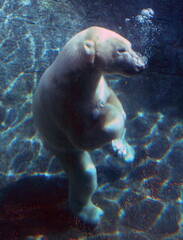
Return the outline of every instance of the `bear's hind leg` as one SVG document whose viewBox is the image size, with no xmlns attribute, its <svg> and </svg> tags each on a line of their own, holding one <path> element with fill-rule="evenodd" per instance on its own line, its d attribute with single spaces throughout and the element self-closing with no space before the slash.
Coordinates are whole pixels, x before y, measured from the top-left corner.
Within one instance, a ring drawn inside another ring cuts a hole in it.
<svg viewBox="0 0 183 240">
<path fill-rule="evenodd" d="M 96 169 L 94 165 L 88 152 L 86 151 L 74 151 L 62 155 L 62 159 L 63 166 L 68 175 L 69 179 L 69 204 L 71 209 L 73 213 L 80 217 L 84 222 L 91 224 L 95 224 L 99 223 L 103 214 L 103 211 L 92 203 L 92 196 L 95 191 L 97 187 L 97 178 Z"/>
</svg>

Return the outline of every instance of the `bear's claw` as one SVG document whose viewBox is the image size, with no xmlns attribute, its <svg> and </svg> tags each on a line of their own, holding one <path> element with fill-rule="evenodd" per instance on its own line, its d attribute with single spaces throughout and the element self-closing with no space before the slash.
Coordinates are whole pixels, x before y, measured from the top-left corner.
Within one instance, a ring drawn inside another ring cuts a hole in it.
<svg viewBox="0 0 183 240">
<path fill-rule="evenodd" d="M 123 157 L 125 162 L 133 162 L 135 157 L 135 152 L 132 146 L 129 145 L 123 137 L 122 139 L 118 139 L 112 140 L 112 145 L 113 151 L 117 153 L 117 154 L 120 158 Z"/>
</svg>

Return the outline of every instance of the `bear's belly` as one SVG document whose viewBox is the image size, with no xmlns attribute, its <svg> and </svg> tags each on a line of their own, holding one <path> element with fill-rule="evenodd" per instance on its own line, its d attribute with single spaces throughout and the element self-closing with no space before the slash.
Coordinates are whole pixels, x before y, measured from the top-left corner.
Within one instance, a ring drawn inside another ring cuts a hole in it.
<svg viewBox="0 0 183 240">
<path fill-rule="evenodd" d="M 34 117 L 35 123 L 42 138 L 45 146 L 46 147 L 50 150 L 56 154 L 57 152 L 61 152 L 73 149 L 74 151 L 74 147 L 62 130 L 58 128 L 53 118 L 53 115 L 48 107 L 49 106 L 44 106 L 44 103 L 40 101 L 36 100 L 35 99 L 34 110 Z"/>
</svg>

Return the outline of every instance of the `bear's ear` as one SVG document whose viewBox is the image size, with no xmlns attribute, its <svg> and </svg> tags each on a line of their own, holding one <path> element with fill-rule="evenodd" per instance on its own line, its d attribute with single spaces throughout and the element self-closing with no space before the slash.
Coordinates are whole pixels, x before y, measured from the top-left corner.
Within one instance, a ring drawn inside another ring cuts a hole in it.
<svg viewBox="0 0 183 240">
<path fill-rule="evenodd" d="M 85 51 L 88 62 L 92 63 L 93 65 L 95 58 L 95 45 L 94 41 L 90 40 L 85 40 L 83 45 L 84 47 L 84 51 Z"/>
</svg>

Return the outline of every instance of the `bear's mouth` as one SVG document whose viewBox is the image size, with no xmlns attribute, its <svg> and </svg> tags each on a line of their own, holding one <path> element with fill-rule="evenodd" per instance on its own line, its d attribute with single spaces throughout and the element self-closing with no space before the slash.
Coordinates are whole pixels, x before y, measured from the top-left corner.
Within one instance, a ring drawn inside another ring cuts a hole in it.
<svg viewBox="0 0 183 240">
<path fill-rule="evenodd" d="M 123 75 L 127 77 L 129 77 L 137 75 L 141 73 L 146 69 L 147 65 L 143 64 L 138 64 L 140 65 L 136 65 L 132 68 L 129 68 L 123 71 L 124 72 L 120 75 Z"/>
</svg>

